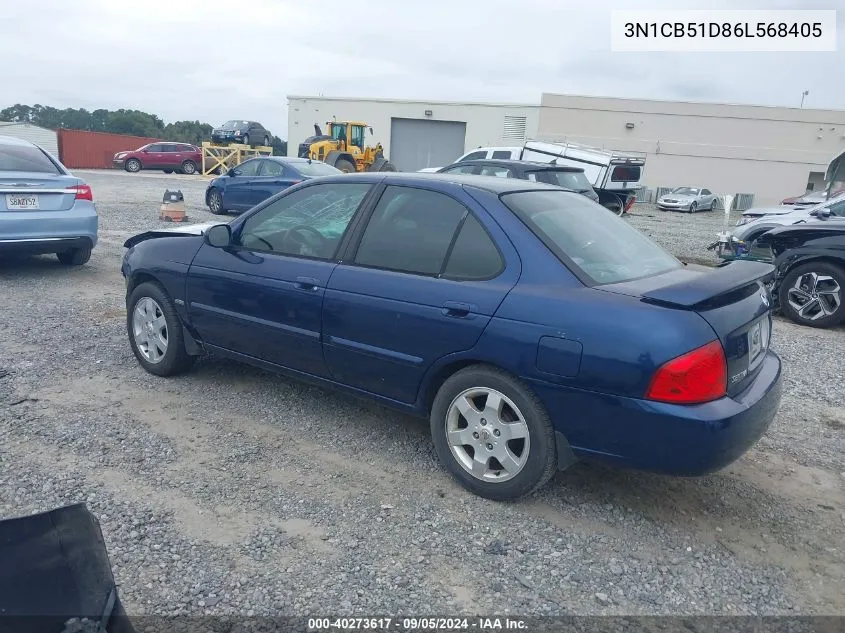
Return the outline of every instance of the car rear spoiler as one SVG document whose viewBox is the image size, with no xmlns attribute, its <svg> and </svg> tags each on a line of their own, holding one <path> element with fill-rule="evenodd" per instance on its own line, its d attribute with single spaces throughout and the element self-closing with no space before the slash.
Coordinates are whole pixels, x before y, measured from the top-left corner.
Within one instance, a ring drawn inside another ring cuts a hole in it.
<svg viewBox="0 0 845 633">
<path fill-rule="evenodd" d="M 725 263 L 708 272 L 690 280 L 665 286 L 643 293 L 642 297 L 643 301 L 677 308 L 690 309 L 730 293 L 739 291 L 758 282 L 764 282 L 773 277 L 776 269 L 774 265 L 764 262 L 739 260 Z"/>
<path fill-rule="evenodd" d="M 65 626 L 68 620 L 86 618 L 97 630 L 109 633 L 134 633 L 134 629 L 120 601 L 99 523 L 84 504 L 76 504 L 33 515 L 0 521 L 0 633 L 62 633 L 66 631 L 84 629 Z"/>
</svg>

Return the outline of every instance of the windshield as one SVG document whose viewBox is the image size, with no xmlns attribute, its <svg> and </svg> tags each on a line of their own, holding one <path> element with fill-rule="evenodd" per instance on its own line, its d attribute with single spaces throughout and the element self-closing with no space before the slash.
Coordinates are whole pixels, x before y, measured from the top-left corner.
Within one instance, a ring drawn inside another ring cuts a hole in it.
<svg viewBox="0 0 845 633">
<path fill-rule="evenodd" d="M 224 123 L 221 127 L 221 129 L 226 130 L 235 130 L 239 128 L 247 125 L 246 121 L 231 120 Z"/>
<path fill-rule="evenodd" d="M 320 161 L 298 161 L 296 162 L 292 162 L 292 167 L 297 170 L 300 174 L 313 177 L 332 175 L 343 173 L 342 171 L 332 166 Z"/>
<path fill-rule="evenodd" d="M 56 166 L 43 151 L 35 147 L 23 145 L 12 145 L 0 144 L 0 172 L 27 172 L 57 174 L 61 173 Z"/>
<path fill-rule="evenodd" d="M 592 190 L 592 186 L 586 177 L 583 172 L 575 172 L 563 170 L 558 171 L 554 170 L 540 170 L 536 171 L 526 172 L 528 180 L 541 182 L 561 187 L 582 193 Z"/>
<path fill-rule="evenodd" d="M 672 193 L 678 195 L 698 195 L 701 189 L 686 187 L 680 187 L 673 190 Z"/>
<path fill-rule="evenodd" d="M 563 191 L 529 191 L 501 195 L 501 199 L 560 260 L 592 285 L 615 283 L 658 274 L 682 267 L 681 263 L 645 235 L 611 212 L 598 206 L 583 196 Z"/>
</svg>

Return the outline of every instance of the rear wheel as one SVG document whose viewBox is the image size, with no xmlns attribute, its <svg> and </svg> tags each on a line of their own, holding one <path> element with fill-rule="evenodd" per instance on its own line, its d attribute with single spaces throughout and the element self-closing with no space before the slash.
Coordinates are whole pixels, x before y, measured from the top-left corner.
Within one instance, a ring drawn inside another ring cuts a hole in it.
<svg viewBox="0 0 845 633">
<path fill-rule="evenodd" d="M 181 171 L 185 174 L 191 175 L 196 173 L 197 169 L 197 164 L 190 160 L 187 160 L 182 163 Z"/>
<path fill-rule="evenodd" d="M 134 355 L 147 372 L 160 376 L 172 376 L 186 371 L 194 363 L 194 357 L 186 353 L 184 342 L 184 336 L 181 323 L 172 300 L 158 283 L 146 282 L 134 289 L 127 301 L 127 331 Z"/>
<path fill-rule="evenodd" d="M 60 263 L 67 266 L 79 266 L 83 265 L 89 261 L 92 251 L 91 249 L 79 248 L 57 253 L 57 257 Z"/>
<path fill-rule="evenodd" d="M 845 308 L 842 304 L 845 293 L 845 270 L 835 265 L 820 261 L 804 264 L 796 267 L 785 276 L 779 288 L 779 308 L 790 320 L 803 325 L 820 328 L 826 328 L 845 322 Z"/>
<path fill-rule="evenodd" d="M 624 212 L 624 208 L 622 204 L 618 202 L 609 202 L 602 205 L 618 216 L 622 216 Z"/>
<path fill-rule="evenodd" d="M 711 212 L 716 210 L 717 205 L 717 201 L 714 199 L 711 203 L 709 209 Z"/>
<path fill-rule="evenodd" d="M 171 169 L 165 169 L 162 171 L 166 174 L 170 174 L 173 173 L 173 170 Z"/>
<path fill-rule="evenodd" d="M 264 138 L 264 146 L 270 146 L 270 138 L 266 136 Z"/>
<path fill-rule="evenodd" d="M 397 172 L 395 165 L 388 161 L 385 161 L 380 168 L 379 171 L 384 172 Z"/>
<path fill-rule="evenodd" d="M 345 159 L 340 159 L 336 161 L 335 166 L 336 168 L 345 173 L 354 173 L 356 170 L 354 164 L 349 161 Z"/>
<path fill-rule="evenodd" d="M 554 431 L 545 408 L 529 388 L 510 374 L 495 368 L 478 365 L 461 370 L 446 380 L 437 393 L 431 411 L 430 424 L 434 447 L 440 461 L 463 486 L 479 496 L 495 500 L 512 500 L 527 495 L 547 482 L 556 470 L 556 448 Z"/>
<path fill-rule="evenodd" d="M 141 162 L 137 159 L 133 158 L 126 161 L 125 166 L 126 171 L 133 173 L 135 173 L 141 170 L 142 166 Z"/>
<path fill-rule="evenodd" d="M 208 195 L 207 203 L 210 211 L 216 215 L 223 214 L 224 212 L 222 194 L 216 189 L 212 189 Z"/>
<path fill-rule="evenodd" d="M 248 134 L 246 135 L 244 135 L 242 142 L 245 145 L 250 145 L 250 138 Z"/>
</svg>

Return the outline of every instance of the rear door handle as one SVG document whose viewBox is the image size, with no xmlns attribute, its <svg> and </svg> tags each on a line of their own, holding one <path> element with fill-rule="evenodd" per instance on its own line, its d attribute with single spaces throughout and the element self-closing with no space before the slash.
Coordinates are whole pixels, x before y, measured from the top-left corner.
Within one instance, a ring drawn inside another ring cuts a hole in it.
<svg viewBox="0 0 845 633">
<path fill-rule="evenodd" d="M 299 289 L 312 291 L 319 288 L 319 280 L 314 278 L 308 277 L 304 277 L 300 276 L 295 279 L 294 286 Z"/>
<path fill-rule="evenodd" d="M 458 318 L 464 318 L 470 315 L 472 308 L 469 304 L 458 302 L 448 301 L 443 304 L 443 311 L 442 309 L 443 315 Z"/>
</svg>

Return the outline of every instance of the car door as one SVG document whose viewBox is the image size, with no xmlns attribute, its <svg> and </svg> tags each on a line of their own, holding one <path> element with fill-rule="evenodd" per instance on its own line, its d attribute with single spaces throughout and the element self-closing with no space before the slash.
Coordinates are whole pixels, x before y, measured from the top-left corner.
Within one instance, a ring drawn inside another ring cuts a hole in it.
<svg viewBox="0 0 845 633">
<path fill-rule="evenodd" d="M 486 216 L 475 213 L 482 208 L 459 188 L 456 197 L 440 192 L 416 187 L 392 185 L 384 188 L 360 238 L 334 271 L 326 291 L 323 314 L 324 355 L 333 380 L 404 403 L 414 403 L 422 379 L 432 364 L 445 356 L 472 348 L 509 290 L 514 286 L 519 274 L 518 258 L 499 227 Z"/>
<path fill-rule="evenodd" d="M 262 159 L 254 159 L 247 160 L 233 168 L 230 173 L 226 182 L 224 193 L 224 199 L 226 208 L 239 211 L 248 210 L 255 205 L 250 201 L 254 199 L 254 194 L 252 190 L 254 180 L 257 175 L 259 164 Z"/>
<path fill-rule="evenodd" d="M 321 311 L 326 286 L 336 264 L 336 254 L 354 215 L 373 185 L 366 183 L 344 183 L 332 182 L 303 187 L 277 199 L 233 223 L 232 247 L 221 248 L 203 244 L 189 268 L 186 285 L 189 318 L 205 343 L 231 355 L 240 355 L 318 376 L 327 375 L 321 344 Z"/>
<path fill-rule="evenodd" d="M 178 169 L 181 167 L 182 159 L 182 152 L 180 146 L 177 144 L 165 144 L 162 146 L 163 150 L 163 154 L 164 166 L 170 169 Z"/>
<path fill-rule="evenodd" d="M 278 160 L 268 159 L 260 159 L 256 176 L 253 180 L 253 185 L 251 189 L 253 204 L 256 204 L 276 194 L 290 186 L 303 179 L 292 177 L 293 172 Z"/>
<path fill-rule="evenodd" d="M 706 189 L 702 189 L 700 194 L 701 200 L 699 206 L 707 208 L 711 205 L 715 196 L 714 196 L 710 190 Z"/>
<path fill-rule="evenodd" d="M 146 152 L 144 152 L 145 156 L 142 160 L 145 168 L 161 169 L 167 167 L 167 162 L 163 144 L 156 143 L 148 146 Z"/>
</svg>

